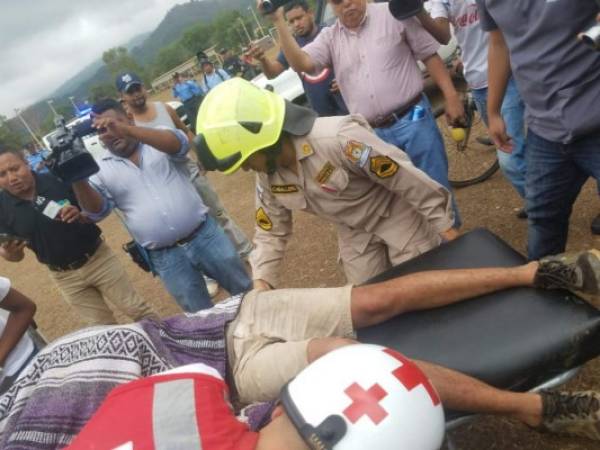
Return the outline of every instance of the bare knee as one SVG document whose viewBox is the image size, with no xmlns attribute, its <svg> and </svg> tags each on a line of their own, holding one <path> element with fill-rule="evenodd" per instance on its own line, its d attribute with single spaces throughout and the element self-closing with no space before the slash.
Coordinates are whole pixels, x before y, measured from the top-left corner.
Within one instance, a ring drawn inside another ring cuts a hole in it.
<svg viewBox="0 0 600 450">
<path fill-rule="evenodd" d="M 311 363 L 322 356 L 338 348 L 349 345 L 357 344 L 358 342 L 352 339 L 339 337 L 328 337 L 324 338 L 314 338 L 308 343 L 307 350 L 307 359 L 309 363 Z"/>
</svg>

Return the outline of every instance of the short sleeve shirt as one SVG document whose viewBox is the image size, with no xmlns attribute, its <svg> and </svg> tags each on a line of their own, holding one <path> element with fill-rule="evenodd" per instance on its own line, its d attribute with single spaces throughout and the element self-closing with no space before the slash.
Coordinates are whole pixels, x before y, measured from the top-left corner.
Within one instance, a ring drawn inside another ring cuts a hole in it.
<svg viewBox="0 0 600 450">
<path fill-rule="evenodd" d="M 416 18 L 400 21 L 396 20 L 389 11 L 387 3 L 368 3 L 366 15 L 362 24 L 357 30 L 350 30 L 343 26 L 338 19 L 333 26 L 324 28 L 312 43 L 302 48 L 311 58 L 318 70 L 328 66 L 333 67 L 339 87 L 350 113 L 362 115 L 370 122 L 382 119 L 391 113 L 409 104 L 423 89 L 423 77 L 416 61 L 429 58 L 437 52 L 439 45 L 429 33 L 424 29 Z"/>
<path fill-rule="evenodd" d="M 0 277 L 0 305 L 8 293 L 11 287 L 11 284 L 9 279 L 4 277 Z"/>
<path fill-rule="evenodd" d="M 482 28 L 487 31 L 500 29 L 508 46 L 513 74 L 526 107 L 526 121 L 530 130 L 550 141 L 568 143 L 582 136 L 600 134 L 600 52 L 595 52 L 575 39 L 577 34 L 592 25 L 598 12 L 597 3 L 591 0 L 522 0 L 515 2 L 500 0 L 477 0 Z"/>
<path fill-rule="evenodd" d="M 79 260 L 85 255 L 93 252 L 97 246 L 97 242 L 101 232 L 95 224 L 69 223 L 63 222 L 57 217 L 52 217 L 50 210 L 70 204 L 77 205 L 75 195 L 68 185 L 63 183 L 51 174 L 36 174 L 36 196 L 33 201 L 19 199 L 4 191 L 0 193 L 0 232 L 6 233 L 29 240 L 29 247 L 34 251 L 39 261 L 43 263 L 62 267 Z"/>
<path fill-rule="evenodd" d="M 481 27 L 476 0 L 430 0 L 431 9 L 430 13 L 432 18 L 445 18 L 452 24 L 456 38 L 462 51 L 462 58 L 466 80 L 472 89 L 481 89 L 487 87 L 487 61 L 488 37 Z"/>
</svg>

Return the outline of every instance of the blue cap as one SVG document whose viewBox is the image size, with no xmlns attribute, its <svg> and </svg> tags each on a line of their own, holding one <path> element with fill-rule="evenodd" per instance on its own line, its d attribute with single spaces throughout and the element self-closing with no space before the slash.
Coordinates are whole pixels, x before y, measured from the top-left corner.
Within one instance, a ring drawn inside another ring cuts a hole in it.
<svg viewBox="0 0 600 450">
<path fill-rule="evenodd" d="M 142 85 L 143 83 L 139 76 L 132 72 L 125 72 L 118 75 L 116 79 L 116 87 L 119 92 L 125 92 L 131 87 L 135 85 Z"/>
</svg>

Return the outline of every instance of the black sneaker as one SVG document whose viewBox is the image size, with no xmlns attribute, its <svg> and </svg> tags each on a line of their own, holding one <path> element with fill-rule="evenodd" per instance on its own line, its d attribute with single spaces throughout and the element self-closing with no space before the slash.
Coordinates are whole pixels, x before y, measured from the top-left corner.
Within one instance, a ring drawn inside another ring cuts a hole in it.
<svg viewBox="0 0 600 450">
<path fill-rule="evenodd" d="M 600 440 L 600 393 L 593 391 L 567 392 L 555 391 L 542 391 L 540 393 L 542 400 L 542 423 L 539 429 L 543 431 L 574 436 L 585 437 L 595 440 Z"/>
<path fill-rule="evenodd" d="M 600 292 L 600 251 L 593 249 L 587 251 L 572 253 L 565 253 L 546 257 L 541 259 L 535 276 L 534 283 L 536 287 L 547 289 L 566 289 L 580 293 L 596 295 Z"/>
<path fill-rule="evenodd" d="M 591 230 L 592 234 L 596 235 L 600 235 L 600 214 L 599 214 L 592 220 L 591 225 Z"/>
</svg>

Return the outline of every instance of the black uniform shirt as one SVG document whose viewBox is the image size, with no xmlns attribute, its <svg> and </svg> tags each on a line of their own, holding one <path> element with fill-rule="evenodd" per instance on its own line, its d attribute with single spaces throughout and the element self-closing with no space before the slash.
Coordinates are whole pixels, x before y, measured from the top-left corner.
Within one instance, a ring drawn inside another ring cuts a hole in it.
<svg viewBox="0 0 600 450">
<path fill-rule="evenodd" d="M 51 200 L 62 205 L 69 204 L 78 206 L 73 191 L 66 185 L 50 174 L 34 174 L 36 181 L 36 196 L 33 201 L 19 199 L 5 191 L 0 192 L 0 233 L 6 233 L 29 240 L 29 246 L 34 252 L 41 263 L 62 267 L 79 260 L 97 248 L 97 244 L 101 231 L 95 224 L 68 223 L 62 222 L 57 216 L 54 220 L 43 213 Z"/>
</svg>

